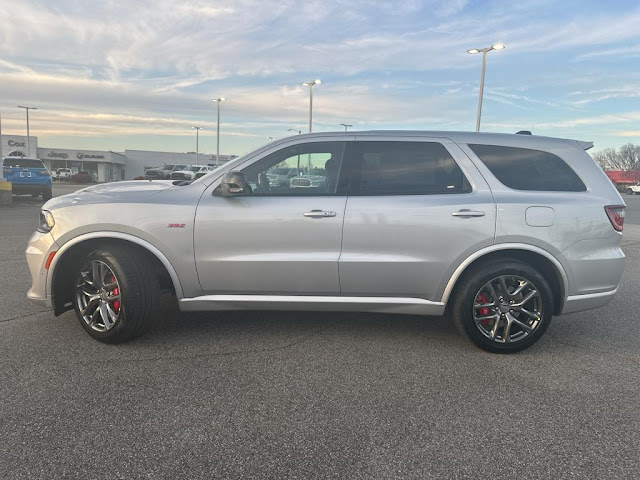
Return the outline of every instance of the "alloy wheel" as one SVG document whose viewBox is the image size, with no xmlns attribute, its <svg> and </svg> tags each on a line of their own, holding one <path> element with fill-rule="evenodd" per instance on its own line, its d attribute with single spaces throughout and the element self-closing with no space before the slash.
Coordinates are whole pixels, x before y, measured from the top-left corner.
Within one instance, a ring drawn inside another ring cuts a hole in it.
<svg viewBox="0 0 640 480">
<path fill-rule="evenodd" d="M 473 313 L 473 319 L 476 326 L 481 333 L 493 342 L 505 344 L 519 342 L 531 335 L 542 324 L 543 314 L 543 303 L 541 295 L 535 285 L 524 277 L 513 275 L 503 275 L 486 282 L 474 296 Z"/>
<path fill-rule="evenodd" d="M 105 263 L 99 260 L 92 260 L 81 269 L 76 284 L 76 300 L 79 312 L 86 324 L 92 329 L 98 332 L 105 332 L 111 330 L 118 322 L 122 314 L 121 295 L 120 285 L 112 269 Z"/>
</svg>

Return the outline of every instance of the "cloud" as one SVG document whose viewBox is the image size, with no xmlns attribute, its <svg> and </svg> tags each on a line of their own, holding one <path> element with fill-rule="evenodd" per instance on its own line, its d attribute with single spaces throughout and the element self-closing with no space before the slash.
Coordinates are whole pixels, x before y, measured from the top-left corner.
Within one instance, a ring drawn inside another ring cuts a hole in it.
<svg viewBox="0 0 640 480">
<path fill-rule="evenodd" d="M 572 102 L 573 105 L 583 105 L 598 102 L 605 100 L 619 98 L 636 98 L 640 97 L 640 86 L 631 84 L 632 85 L 624 85 L 610 88 L 598 89 L 586 91 L 575 91 L 570 93 L 571 96 L 581 96 L 584 98 Z"/>
<path fill-rule="evenodd" d="M 640 131 L 636 130 L 637 131 L 626 131 L 614 132 L 613 135 L 617 137 L 640 137 Z"/>
<path fill-rule="evenodd" d="M 596 103 L 611 98 L 634 98 L 639 95 L 632 73 L 626 72 L 625 82 L 610 82 L 620 71 L 596 71 L 594 65 L 618 55 L 636 55 L 640 14 L 638 7 L 612 8 L 595 3 L 578 11 L 556 1 L 530 0 L 508 4 L 491 0 L 481 5 L 463 0 L 369 0 L 189 1 L 155 0 L 94 2 L 24 0 L 3 3 L 5 17 L 21 19 L 17 22 L 6 21 L 1 31 L 0 76 L 5 106 L 25 101 L 39 105 L 40 134 L 75 135 L 74 129 L 87 135 L 154 134 L 178 135 L 193 122 L 209 125 L 215 112 L 209 98 L 220 94 L 230 97 L 223 110 L 229 134 L 247 135 L 305 125 L 309 92 L 297 84 L 319 75 L 325 83 L 317 89 L 314 116 L 319 126 L 330 128 L 345 121 L 363 126 L 398 126 L 471 128 L 474 116 L 479 58 L 466 55 L 467 48 L 505 41 L 508 49 L 491 55 L 491 72 L 502 72 L 488 81 L 483 118 L 492 126 L 532 123 L 543 129 L 560 125 L 606 125 L 587 121 L 600 118 L 626 129 L 625 122 L 599 112 Z M 565 68 L 571 59 L 590 62 L 572 70 Z M 527 62 L 544 57 L 548 63 L 531 64 L 531 72 L 524 72 Z M 10 113 L 6 128 L 13 128 Z M 576 109 L 585 113 L 576 119 Z"/>
</svg>

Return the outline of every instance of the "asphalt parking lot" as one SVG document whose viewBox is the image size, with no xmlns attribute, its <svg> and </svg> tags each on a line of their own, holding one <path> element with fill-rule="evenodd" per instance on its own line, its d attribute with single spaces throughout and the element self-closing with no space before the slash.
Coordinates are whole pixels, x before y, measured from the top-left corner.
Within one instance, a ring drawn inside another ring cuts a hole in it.
<svg viewBox="0 0 640 480">
<path fill-rule="evenodd" d="M 163 299 L 165 312 L 147 336 L 121 346 L 102 345 L 85 334 L 72 311 L 58 317 L 25 299 L 30 280 L 23 252 L 28 238 L 37 225 L 37 214 L 41 201 L 23 197 L 0 212 L 0 477 L 12 478 L 376 478 L 640 478 L 640 213 L 640 197 L 625 197 L 628 207 L 623 244 L 628 259 L 619 295 L 607 308 L 556 318 L 542 340 L 527 351 L 505 357 L 482 352 L 454 334 L 446 319 L 366 314 L 271 312 L 241 312 L 181 315 L 169 296 Z M 58 194 L 71 186 L 54 187 Z"/>
</svg>

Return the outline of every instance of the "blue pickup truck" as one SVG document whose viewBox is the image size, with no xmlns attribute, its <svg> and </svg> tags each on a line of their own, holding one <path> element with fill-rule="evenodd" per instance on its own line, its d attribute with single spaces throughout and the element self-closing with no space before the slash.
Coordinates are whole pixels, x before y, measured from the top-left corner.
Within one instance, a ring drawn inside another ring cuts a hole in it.
<svg viewBox="0 0 640 480">
<path fill-rule="evenodd" d="M 12 183 L 12 190 L 13 194 L 30 194 L 35 197 L 42 195 L 43 200 L 49 200 L 52 196 L 52 181 L 50 173 L 46 168 L 41 160 L 36 158 L 16 157 L 5 157 L 3 161 L 3 175 L 8 181 Z"/>
</svg>

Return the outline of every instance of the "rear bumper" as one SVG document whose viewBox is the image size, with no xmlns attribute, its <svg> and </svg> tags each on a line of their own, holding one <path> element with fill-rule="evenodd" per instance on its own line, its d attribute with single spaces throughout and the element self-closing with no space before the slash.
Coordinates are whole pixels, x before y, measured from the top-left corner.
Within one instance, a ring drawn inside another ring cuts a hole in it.
<svg viewBox="0 0 640 480">
<path fill-rule="evenodd" d="M 23 194 L 40 193 L 51 188 L 51 184 L 42 184 L 12 183 L 12 190 L 14 194 Z"/>
<path fill-rule="evenodd" d="M 583 311 L 601 307 L 609 303 L 616 294 L 618 289 L 616 289 L 603 292 L 588 294 L 569 296 L 565 301 L 561 315 Z"/>
</svg>

